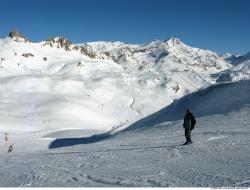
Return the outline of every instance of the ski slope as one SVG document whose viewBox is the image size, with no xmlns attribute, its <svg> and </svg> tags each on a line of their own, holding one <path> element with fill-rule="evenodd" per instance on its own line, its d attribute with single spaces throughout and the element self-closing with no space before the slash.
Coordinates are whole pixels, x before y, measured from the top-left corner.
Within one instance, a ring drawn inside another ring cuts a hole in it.
<svg viewBox="0 0 250 190">
<path fill-rule="evenodd" d="M 62 37 L 53 38 L 40 42 L 30 42 L 22 36 L 0 38 L 0 150 L 0 186 L 5 187 L 103 187 L 107 186 L 180 187 L 249 187 L 250 175 L 249 150 L 250 98 L 248 93 L 250 89 L 248 59 L 233 66 L 224 58 L 211 51 L 190 47 L 174 37 L 164 41 L 156 40 L 146 44 L 127 44 L 120 42 L 94 42 L 74 44 Z M 197 127 L 193 132 L 193 144 L 189 146 L 181 146 L 184 141 L 182 118 L 187 108 L 191 109 L 197 118 Z M 14 148 L 11 153 L 6 152 L 11 144 Z"/>
<path fill-rule="evenodd" d="M 62 133 L 51 134 L 55 139 L 48 139 L 48 136 L 38 138 L 35 134 L 29 137 L 29 141 L 23 149 L 8 154 L 2 152 L 0 156 L 1 161 L 0 184 L 5 187 L 13 186 L 26 187 L 34 186 L 41 187 L 47 186 L 79 187 L 124 187 L 128 186 L 145 187 L 249 187 L 250 183 L 249 143 L 250 125 L 250 105 L 248 92 L 250 87 L 250 80 L 232 83 L 216 85 L 184 97 L 156 113 L 136 123 L 136 129 L 134 125 L 117 133 L 104 133 L 90 137 L 74 137 L 74 132 L 69 130 Z M 181 146 L 184 141 L 184 132 L 182 126 L 182 118 L 187 106 L 197 115 L 197 125 L 192 134 L 193 145 Z M 62 137 L 68 134 L 70 138 Z M 46 149 L 46 144 L 51 149 Z M 80 130 L 75 132 L 79 134 Z M 57 144 L 58 140 L 62 142 Z"/>
</svg>

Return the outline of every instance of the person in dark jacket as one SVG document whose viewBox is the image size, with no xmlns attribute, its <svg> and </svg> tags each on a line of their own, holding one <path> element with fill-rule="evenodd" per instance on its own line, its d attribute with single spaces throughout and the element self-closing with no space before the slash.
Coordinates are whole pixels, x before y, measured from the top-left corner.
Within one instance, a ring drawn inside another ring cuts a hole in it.
<svg viewBox="0 0 250 190">
<path fill-rule="evenodd" d="M 13 145 L 10 145 L 8 151 L 9 153 L 13 151 Z"/>
<path fill-rule="evenodd" d="M 191 136 L 191 130 L 195 128 L 194 127 L 196 123 L 195 117 L 194 116 L 188 108 L 186 111 L 186 113 L 184 117 L 183 128 L 185 129 L 185 133 L 186 141 L 184 144 L 184 145 L 192 143 Z"/>
</svg>

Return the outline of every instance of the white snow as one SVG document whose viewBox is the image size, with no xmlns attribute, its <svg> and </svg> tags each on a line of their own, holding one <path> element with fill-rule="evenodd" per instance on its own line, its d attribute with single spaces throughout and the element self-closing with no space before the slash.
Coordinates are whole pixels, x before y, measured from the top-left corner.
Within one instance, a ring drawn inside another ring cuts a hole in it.
<svg viewBox="0 0 250 190">
<path fill-rule="evenodd" d="M 192 133 L 193 145 L 181 146 L 184 141 L 184 137 L 182 125 L 182 120 L 172 121 L 162 121 L 161 114 L 173 107 L 167 107 L 155 115 L 148 116 L 148 121 L 155 120 L 153 125 L 151 121 L 146 129 L 142 123 L 135 131 L 133 127 L 114 135 L 103 134 L 87 138 L 60 138 L 61 134 L 57 134 L 59 139 L 52 142 L 50 150 L 36 150 L 37 141 L 49 143 L 46 139 L 28 136 L 29 140 L 29 149 L 19 153 L 18 149 L 22 147 L 16 147 L 13 153 L 4 153 L 0 154 L 1 163 L 0 182 L 1 186 L 18 186 L 22 187 L 37 186 L 57 186 L 70 187 L 74 186 L 89 187 L 95 186 L 122 187 L 130 186 L 171 187 L 249 187 L 250 166 L 249 162 L 250 106 L 249 94 L 246 103 L 239 104 L 243 89 L 250 90 L 249 80 L 238 83 L 219 85 L 206 89 L 179 100 L 174 105 L 177 111 L 177 116 L 181 119 L 184 103 L 193 103 L 191 109 L 197 112 L 197 107 L 213 107 L 214 110 L 209 109 L 201 114 L 197 113 L 197 125 Z M 218 105 L 213 103 L 214 99 L 218 98 L 219 94 L 223 96 L 233 89 L 235 99 L 228 98 L 227 109 L 220 113 L 216 113 L 223 103 L 223 98 L 217 100 Z M 204 97 L 202 102 L 195 102 L 200 93 Z M 200 116 L 205 112 L 206 116 Z M 66 132 L 70 135 L 71 131 Z"/>
<path fill-rule="evenodd" d="M 249 64 L 245 62 L 234 67 L 216 53 L 188 46 L 175 37 L 166 41 L 155 41 L 143 45 L 118 42 L 94 42 L 77 45 L 85 51 L 74 49 L 75 44 L 70 45 L 68 51 L 57 42 L 52 42 L 52 48 L 48 42 L 33 43 L 11 38 L 0 39 L 0 150 L 0 186 L 160 186 L 249 186 L 249 140 L 249 94 L 244 92 L 249 91 Z M 184 142 L 182 124 L 181 120 L 187 107 L 190 107 L 198 118 L 198 125 L 193 134 L 194 144 L 186 147 L 179 146 Z M 218 78 L 225 72 L 235 73 L 232 81 L 241 81 L 237 83 L 219 84 Z M 14 146 L 14 152 L 7 153 L 9 145 Z"/>
<path fill-rule="evenodd" d="M 110 130 L 124 123 L 131 123 L 168 105 L 175 99 L 179 98 L 186 94 L 208 86 L 216 81 L 209 74 L 231 67 L 227 63 L 212 52 L 189 47 L 176 38 L 172 38 L 166 42 L 158 41 L 143 45 L 125 44 L 121 42 L 99 42 L 79 44 L 95 54 L 97 58 L 92 58 L 74 49 L 72 44 L 67 51 L 56 42 L 51 48 L 48 42 L 33 43 L 9 38 L 0 39 L 0 75 L 1 109 L 0 121 L 2 132 L 52 131 L 66 129 Z M 100 56 L 108 51 L 113 58 Z M 26 53 L 29 57 L 23 57 Z"/>
<path fill-rule="evenodd" d="M 217 77 L 217 81 L 220 82 L 237 81 L 242 80 L 246 80 L 250 78 L 250 59 L 245 61 L 244 61 L 229 69 L 225 71 L 223 71 L 215 75 Z"/>
</svg>

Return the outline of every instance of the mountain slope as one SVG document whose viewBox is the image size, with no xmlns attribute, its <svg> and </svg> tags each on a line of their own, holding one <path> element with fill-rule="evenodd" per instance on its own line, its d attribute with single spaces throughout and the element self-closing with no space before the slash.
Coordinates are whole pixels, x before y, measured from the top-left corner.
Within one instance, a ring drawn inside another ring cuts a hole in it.
<svg viewBox="0 0 250 190">
<path fill-rule="evenodd" d="M 52 131 L 66 129 L 108 130 L 121 125 L 127 125 L 168 105 L 173 101 L 189 93 L 208 86 L 216 82 L 210 75 L 217 72 L 232 67 L 213 52 L 189 47 L 176 38 L 172 38 L 167 41 L 155 41 L 151 43 L 142 45 L 134 45 L 118 42 L 112 43 L 100 42 L 81 44 L 73 44 L 63 37 L 51 38 L 44 42 L 34 43 L 19 35 L 12 38 L 0 39 L 0 73 L 1 111 L 0 122 L 3 126 L 2 132 Z"/>
<path fill-rule="evenodd" d="M 250 78 L 250 59 L 248 59 L 236 65 L 231 68 L 224 71 L 218 73 L 214 75 L 215 76 L 213 77 L 217 79 L 217 82 L 226 82 L 235 81 L 246 80 Z"/>
<path fill-rule="evenodd" d="M 227 114 L 234 111 L 240 110 L 250 105 L 250 95 L 247 93 L 250 89 L 250 80 L 246 80 L 233 83 L 228 83 L 211 86 L 203 90 L 198 91 L 188 95 L 174 102 L 170 105 L 153 114 L 138 121 L 133 124 L 129 127 L 125 129 L 125 131 L 130 130 L 138 129 L 146 127 L 152 127 L 158 124 L 171 121 L 182 120 L 185 114 L 186 109 L 190 109 L 196 117 L 201 117 L 213 115 L 222 115 Z"/>
<path fill-rule="evenodd" d="M 91 51 L 97 54 L 101 53 L 108 52 L 112 55 L 113 59 L 120 64 L 125 64 L 126 67 L 134 67 L 139 64 L 143 63 L 144 67 L 141 68 L 141 70 L 148 68 L 149 69 L 158 68 L 159 70 L 164 68 L 170 70 L 175 70 L 179 71 L 188 69 L 200 72 L 209 73 L 217 72 L 226 68 L 231 67 L 226 62 L 215 53 L 207 50 L 204 50 L 188 46 L 179 40 L 178 38 L 173 37 L 166 41 L 160 41 L 156 40 L 148 44 L 138 45 L 126 44 L 119 42 L 112 43 L 102 42 L 94 42 L 81 45 L 90 51 Z"/>
<path fill-rule="evenodd" d="M 223 56 L 221 57 L 228 62 L 233 65 L 236 65 L 250 59 L 250 52 L 249 52 L 244 55 L 235 55 L 227 54 Z"/>
</svg>

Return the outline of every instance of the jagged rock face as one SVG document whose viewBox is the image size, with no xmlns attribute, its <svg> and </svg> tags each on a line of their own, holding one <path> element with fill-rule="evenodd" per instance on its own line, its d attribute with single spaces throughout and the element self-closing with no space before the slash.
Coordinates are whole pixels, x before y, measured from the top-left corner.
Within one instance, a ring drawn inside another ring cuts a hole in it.
<svg viewBox="0 0 250 190">
<path fill-rule="evenodd" d="M 23 53 L 22 56 L 27 58 L 29 57 L 33 57 L 35 56 L 31 53 Z"/>
<path fill-rule="evenodd" d="M 51 37 L 49 37 L 47 41 L 46 40 L 45 45 L 50 45 L 48 46 L 53 47 L 54 42 L 55 44 L 55 39 Z"/>
<path fill-rule="evenodd" d="M 113 55 L 109 52 L 104 52 L 104 55 L 109 59 L 113 60 L 114 62 L 118 62 L 117 61 Z"/>
<path fill-rule="evenodd" d="M 22 35 L 20 34 L 21 33 L 16 30 L 14 30 L 10 32 L 9 35 L 10 38 L 18 37 L 22 37 Z"/>
<path fill-rule="evenodd" d="M 18 31 L 16 30 L 14 30 L 10 32 L 8 36 L 18 42 L 22 42 L 21 41 L 25 42 L 29 42 L 29 40 Z"/>
<path fill-rule="evenodd" d="M 87 49 L 83 47 L 82 46 L 80 52 L 83 54 L 87 55 L 88 53 Z"/>
<path fill-rule="evenodd" d="M 73 51 L 74 50 L 78 51 L 80 49 L 78 45 L 76 45 L 73 47 Z"/>
<path fill-rule="evenodd" d="M 65 48 L 65 50 L 69 51 L 70 49 L 70 47 L 72 43 L 67 39 L 63 37 L 59 37 L 57 41 L 55 41 L 59 44 L 57 45 L 60 45 L 61 48 Z"/>
<path fill-rule="evenodd" d="M 81 48 L 80 52 L 85 55 L 91 58 L 95 58 L 96 56 L 92 51 L 88 51 L 86 48 L 82 47 Z"/>
<path fill-rule="evenodd" d="M 59 37 L 55 38 L 50 37 L 45 43 L 44 46 L 49 45 L 51 47 L 62 48 L 66 50 L 67 51 L 79 51 L 79 53 L 80 53 L 87 56 L 91 58 L 96 58 L 96 54 L 92 51 L 80 46 L 76 45 L 72 45 L 72 42 L 69 40 L 63 37 Z"/>
<path fill-rule="evenodd" d="M 63 48 L 67 51 L 70 51 L 71 49 L 72 42 L 67 39 L 63 37 L 53 38 L 50 37 L 45 43 L 44 45 L 49 45 L 51 47 L 57 46 L 55 47 L 59 48 Z"/>
</svg>

